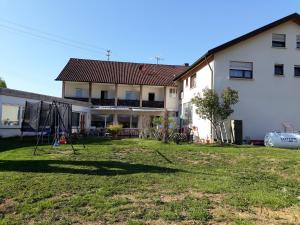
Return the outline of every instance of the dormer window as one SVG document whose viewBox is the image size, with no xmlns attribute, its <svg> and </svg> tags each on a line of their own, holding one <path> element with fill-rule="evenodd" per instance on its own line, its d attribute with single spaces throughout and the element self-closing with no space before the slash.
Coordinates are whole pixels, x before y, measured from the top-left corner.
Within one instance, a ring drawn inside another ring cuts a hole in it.
<svg viewBox="0 0 300 225">
<path fill-rule="evenodd" d="M 272 47 L 278 48 L 279 46 L 279 48 L 284 47 L 282 48 L 286 47 L 286 35 L 284 34 L 272 34 Z"/>
</svg>

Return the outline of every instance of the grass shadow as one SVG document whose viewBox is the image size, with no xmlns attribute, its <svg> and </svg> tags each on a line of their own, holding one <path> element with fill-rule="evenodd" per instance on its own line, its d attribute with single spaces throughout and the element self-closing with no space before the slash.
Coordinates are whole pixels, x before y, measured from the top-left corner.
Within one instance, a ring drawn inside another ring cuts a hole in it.
<svg viewBox="0 0 300 225">
<path fill-rule="evenodd" d="M 17 148 L 32 147 L 32 148 L 35 146 L 36 142 L 36 138 L 34 137 L 23 137 L 23 139 L 20 138 L 22 137 L 13 137 L 9 138 L 0 138 L 0 152 L 2 152 L 17 149 Z"/>
<path fill-rule="evenodd" d="M 122 175 L 142 173 L 170 173 L 183 172 L 182 170 L 164 167 L 148 165 L 140 164 L 135 164 L 123 162 L 115 161 L 73 161 L 51 160 L 0 160 L 0 171 L 26 172 L 41 173 L 56 173 L 79 174 L 88 175 L 109 176 Z"/>
</svg>

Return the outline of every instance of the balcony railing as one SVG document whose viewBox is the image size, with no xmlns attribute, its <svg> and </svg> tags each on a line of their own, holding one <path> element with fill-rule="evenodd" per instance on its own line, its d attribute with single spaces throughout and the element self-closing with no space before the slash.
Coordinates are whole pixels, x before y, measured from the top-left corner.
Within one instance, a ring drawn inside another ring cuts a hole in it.
<svg viewBox="0 0 300 225">
<path fill-rule="evenodd" d="M 80 101 L 88 102 L 90 100 L 88 98 L 74 97 L 65 97 L 66 99 L 70 99 Z"/>
<path fill-rule="evenodd" d="M 124 106 L 139 107 L 140 105 L 140 101 L 138 100 L 130 100 L 118 99 L 118 106 Z"/>
<path fill-rule="evenodd" d="M 93 105 L 109 106 L 113 106 L 115 103 L 115 99 L 102 99 L 92 98 L 92 100 L 91 100 Z"/>
<path fill-rule="evenodd" d="M 157 108 L 164 108 L 164 101 L 143 101 L 142 103 L 142 107 L 146 107 Z"/>
<path fill-rule="evenodd" d="M 115 104 L 115 99 L 108 99 L 92 98 L 91 101 L 93 105 L 106 106 L 114 106 Z M 117 104 L 119 106 L 136 107 L 140 107 L 140 100 L 132 100 L 122 99 L 118 99 Z M 142 107 L 157 108 L 164 108 L 164 101 L 142 101 Z M 74 100 L 88 102 L 89 100 L 88 98 L 74 97 L 65 97 L 65 98 Z"/>
</svg>

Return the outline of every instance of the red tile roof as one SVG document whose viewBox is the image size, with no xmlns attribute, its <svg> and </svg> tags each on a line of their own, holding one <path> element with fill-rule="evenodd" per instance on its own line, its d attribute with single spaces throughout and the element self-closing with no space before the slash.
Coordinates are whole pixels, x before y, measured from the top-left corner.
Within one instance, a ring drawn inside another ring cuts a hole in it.
<svg viewBox="0 0 300 225">
<path fill-rule="evenodd" d="M 170 86 L 175 86 L 175 82 L 173 80 L 177 75 L 185 71 L 188 67 L 184 66 L 172 65 L 162 65 L 137 63 L 123 62 L 107 61 L 95 60 L 79 59 L 71 58 L 67 64 L 56 79 L 60 81 L 91 82 L 98 83 L 110 83 L 138 85 Z"/>
</svg>

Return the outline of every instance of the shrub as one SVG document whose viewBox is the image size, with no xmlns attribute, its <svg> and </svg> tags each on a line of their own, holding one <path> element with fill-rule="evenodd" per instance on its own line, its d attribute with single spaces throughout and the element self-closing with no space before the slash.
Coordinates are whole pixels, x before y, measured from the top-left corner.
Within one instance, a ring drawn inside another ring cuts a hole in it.
<svg viewBox="0 0 300 225">
<path fill-rule="evenodd" d="M 107 129 L 109 129 L 107 130 L 111 133 L 112 137 L 117 137 L 117 136 L 121 130 L 123 126 L 118 124 L 119 125 L 109 125 Z"/>
</svg>

